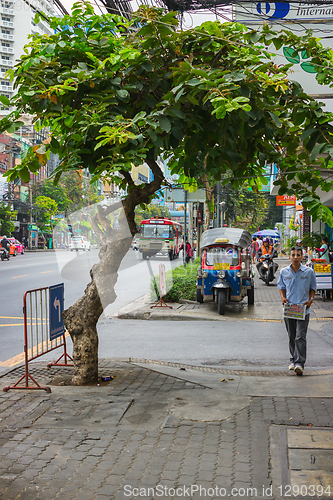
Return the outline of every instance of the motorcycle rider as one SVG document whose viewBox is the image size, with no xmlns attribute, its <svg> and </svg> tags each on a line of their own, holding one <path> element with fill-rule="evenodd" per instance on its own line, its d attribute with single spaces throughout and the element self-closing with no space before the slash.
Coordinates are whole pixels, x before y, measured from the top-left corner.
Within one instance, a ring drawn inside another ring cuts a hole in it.
<svg viewBox="0 0 333 500">
<path fill-rule="evenodd" d="M 262 264 L 265 259 L 264 257 L 268 255 L 272 257 L 273 259 L 274 255 L 274 251 L 273 247 L 270 243 L 269 238 L 264 238 L 263 243 L 260 250 L 259 251 L 259 255 L 260 261 L 257 265 L 258 272 L 261 279 L 265 279 L 265 276 L 262 270 L 263 270 L 263 264 Z M 273 272 L 275 275 L 275 273 L 278 268 L 278 266 L 274 261 L 273 266 Z"/>
<path fill-rule="evenodd" d="M 6 254 L 7 258 L 8 257 L 10 250 L 10 243 L 5 234 L 3 237 L 3 238 L 0 243 L 1 243 L 1 247 L 5 250 Z"/>
</svg>

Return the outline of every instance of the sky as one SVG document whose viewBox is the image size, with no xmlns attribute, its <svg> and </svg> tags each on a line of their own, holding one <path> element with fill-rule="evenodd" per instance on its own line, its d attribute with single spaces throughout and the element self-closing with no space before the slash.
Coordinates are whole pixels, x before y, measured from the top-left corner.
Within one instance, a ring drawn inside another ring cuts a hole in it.
<svg viewBox="0 0 333 500">
<path fill-rule="evenodd" d="M 206 10 L 199 13 L 186 13 L 184 16 L 183 25 L 184 29 L 188 29 L 199 25 L 208 20 L 213 21 L 217 18 L 222 22 L 225 20 L 224 18 L 212 12 Z M 66 9 L 70 12 L 72 5 L 78 0 L 60 0 Z M 140 4 L 140 0 L 129 0 L 133 10 L 137 10 L 137 9 Z M 100 13 L 101 12 L 98 6 L 102 4 L 97 0 L 89 0 L 97 5 L 95 9 L 96 13 Z M 221 8 L 216 12 L 225 16 L 228 11 Z M 154 0 L 150 0 L 150 4 L 154 4 Z M 141 3 L 147 3 L 147 0 L 144 2 Z"/>
</svg>

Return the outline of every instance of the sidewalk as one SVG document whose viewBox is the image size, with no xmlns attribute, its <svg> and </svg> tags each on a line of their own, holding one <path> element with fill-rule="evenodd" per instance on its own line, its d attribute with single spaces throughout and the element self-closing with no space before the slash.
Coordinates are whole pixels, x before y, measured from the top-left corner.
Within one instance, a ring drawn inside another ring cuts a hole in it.
<svg viewBox="0 0 333 500">
<path fill-rule="evenodd" d="M 154 304 L 150 300 L 148 295 L 141 298 L 122 308 L 115 316 L 121 319 L 162 320 L 187 321 L 199 320 L 216 321 L 249 320 L 250 321 L 283 321 L 282 316 L 282 309 L 280 295 L 276 285 L 277 279 L 267 287 L 256 275 L 254 280 L 255 284 L 255 302 L 253 306 L 248 306 L 246 297 L 241 303 L 227 303 L 225 315 L 220 316 L 217 311 L 217 305 L 214 303 L 206 303 L 200 304 L 193 301 L 181 300 L 181 303 L 167 303 L 173 308 L 161 307 L 151 308 Z M 319 291 L 315 296 L 313 305 L 311 307 L 311 321 L 320 320 L 328 320 L 333 319 L 333 300 L 323 301 Z M 282 258 L 279 262 L 280 269 L 286 266 L 288 261 Z"/>
<path fill-rule="evenodd" d="M 314 494 L 304 495 L 306 491 L 326 492 L 321 498 L 333 498 L 333 470 L 331 458 L 333 451 L 333 375 L 297 377 L 288 371 L 282 376 L 223 375 L 204 368 L 197 371 L 136 361 L 107 359 L 100 362 L 100 375 L 114 375 L 114 379 L 99 386 L 81 387 L 52 386 L 52 394 L 41 391 L 11 391 L 1 394 L 1 431 L 0 500 L 72 499 L 89 500 L 115 500 L 129 498 L 222 498 L 281 499 L 290 485 L 303 493 L 292 498 L 313 498 Z M 33 363 L 31 372 L 40 384 L 52 383 L 52 378 L 70 374 L 70 368 L 45 369 L 45 362 Z M 2 386 L 16 381 L 23 368 L 17 368 L 0 379 Z"/>
</svg>

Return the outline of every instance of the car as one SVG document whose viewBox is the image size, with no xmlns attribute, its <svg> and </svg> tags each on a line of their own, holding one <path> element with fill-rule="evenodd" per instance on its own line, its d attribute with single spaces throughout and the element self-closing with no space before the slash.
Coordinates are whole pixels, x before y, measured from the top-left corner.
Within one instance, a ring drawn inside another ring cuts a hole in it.
<svg viewBox="0 0 333 500">
<path fill-rule="evenodd" d="M 14 247 L 15 245 L 14 256 L 16 256 L 16 254 L 20 253 L 23 255 L 25 252 L 25 248 L 23 244 L 19 242 L 20 241 L 15 238 L 12 237 L 7 239 L 11 242 L 11 247 L 13 243 Z M 16 253 L 15 251 L 16 249 Z"/>
<path fill-rule="evenodd" d="M 16 248 L 15 246 L 11 240 L 13 240 L 13 238 L 7 238 L 10 243 L 10 255 L 16 256 L 17 252 Z M 0 235 L 0 249 L 1 247 L 1 242 L 2 238 Z"/>
<path fill-rule="evenodd" d="M 89 240 L 84 236 L 74 236 L 70 239 L 69 246 L 69 250 L 71 251 L 78 250 L 76 251 L 81 250 L 85 251 L 86 250 L 90 251 L 91 249 L 91 245 Z"/>
</svg>

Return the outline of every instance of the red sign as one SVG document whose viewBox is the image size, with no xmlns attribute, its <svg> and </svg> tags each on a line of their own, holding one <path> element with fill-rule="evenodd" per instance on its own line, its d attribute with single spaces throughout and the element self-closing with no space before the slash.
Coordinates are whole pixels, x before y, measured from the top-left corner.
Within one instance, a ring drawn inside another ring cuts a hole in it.
<svg viewBox="0 0 333 500">
<path fill-rule="evenodd" d="M 199 209 L 197 212 L 197 222 L 198 224 L 202 224 L 203 220 L 203 215 L 202 210 Z"/>
<path fill-rule="evenodd" d="M 294 206 L 296 203 L 296 196 L 283 195 L 281 196 L 277 196 L 276 199 L 276 206 Z"/>
</svg>

